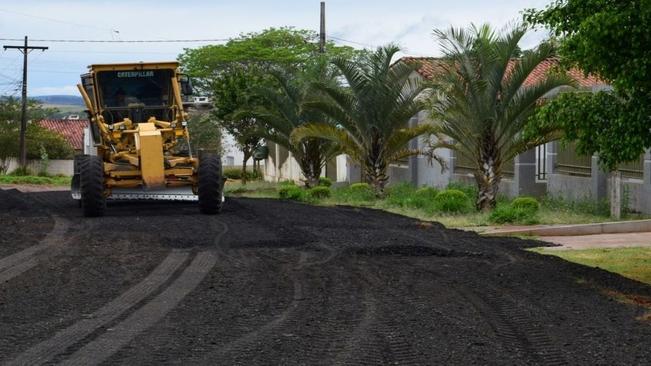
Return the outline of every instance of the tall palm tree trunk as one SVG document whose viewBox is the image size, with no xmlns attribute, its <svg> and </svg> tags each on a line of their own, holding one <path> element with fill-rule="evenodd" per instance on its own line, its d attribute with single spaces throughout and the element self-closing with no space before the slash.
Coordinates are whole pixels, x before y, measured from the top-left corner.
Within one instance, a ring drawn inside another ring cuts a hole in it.
<svg viewBox="0 0 651 366">
<path fill-rule="evenodd" d="M 323 165 L 323 158 L 321 149 L 321 145 L 325 142 L 317 139 L 307 139 L 302 142 L 302 153 L 299 162 L 301 170 L 306 180 L 306 186 L 309 188 L 318 186 Z"/>
<path fill-rule="evenodd" d="M 478 163 L 479 167 L 475 175 L 478 188 L 478 195 L 476 203 L 477 209 L 484 212 L 490 211 L 495 208 L 497 195 L 502 177 L 500 154 L 492 148 L 493 144 L 485 145 L 485 149 L 480 153 L 480 159 Z"/>
<path fill-rule="evenodd" d="M 374 158 L 367 158 L 364 168 L 365 179 L 368 184 L 372 186 L 375 192 L 376 196 L 383 197 L 385 193 L 385 187 L 388 180 L 388 177 L 386 173 L 387 169 L 387 165 L 382 158 L 376 157 Z"/>
</svg>

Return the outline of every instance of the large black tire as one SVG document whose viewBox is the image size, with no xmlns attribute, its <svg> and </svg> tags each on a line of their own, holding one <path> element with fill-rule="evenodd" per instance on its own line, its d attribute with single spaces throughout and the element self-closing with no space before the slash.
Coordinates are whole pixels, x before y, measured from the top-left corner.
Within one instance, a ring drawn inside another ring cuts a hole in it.
<svg viewBox="0 0 651 366">
<path fill-rule="evenodd" d="M 74 157 L 73 172 L 73 176 L 71 182 L 71 192 L 73 195 L 82 193 L 81 192 L 80 174 L 81 166 L 88 161 L 87 155 L 75 155 Z M 80 208 L 83 206 L 79 198 L 78 203 Z"/>
<path fill-rule="evenodd" d="M 79 166 L 80 172 L 81 203 L 85 217 L 96 217 L 103 216 L 106 206 L 106 198 L 104 194 L 104 183 L 103 160 L 98 156 L 85 156 L 80 162 Z"/>
<path fill-rule="evenodd" d="M 198 173 L 198 192 L 200 213 L 212 215 L 220 212 L 222 204 L 223 180 L 221 158 L 216 155 L 208 155 L 200 158 Z"/>
</svg>

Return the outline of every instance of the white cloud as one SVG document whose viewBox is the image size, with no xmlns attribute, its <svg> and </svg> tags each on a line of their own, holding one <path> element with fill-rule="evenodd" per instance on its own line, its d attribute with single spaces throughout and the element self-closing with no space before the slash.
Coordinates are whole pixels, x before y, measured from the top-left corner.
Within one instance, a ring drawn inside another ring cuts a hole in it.
<svg viewBox="0 0 651 366">
<path fill-rule="evenodd" d="M 49 87 L 40 87 L 30 88 L 29 93 L 31 96 L 48 95 L 79 95 L 79 91 L 75 85 L 64 85 L 66 86 L 55 87 L 57 86 Z"/>
<path fill-rule="evenodd" d="M 0 35 L 19 38 L 26 34 L 35 39 L 132 39 L 226 38 L 274 26 L 289 26 L 317 30 L 319 19 L 319 0 L 267 0 L 211 1 L 189 0 L 181 2 L 169 0 L 148 1 L 140 0 L 86 1 L 76 0 L 24 0 L 7 5 L 0 5 Z M 434 28 L 489 22 L 498 27 L 520 18 L 520 10 L 530 7 L 542 7 L 551 0 L 494 0 L 490 2 L 479 0 L 404 0 L 399 2 L 384 0 L 327 0 L 327 30 L 330 35 L 368 45 L 376 46 L 392 42 L 400 44 L 408 55 L 433 56 L 438 54 L 438 46 L 432 35 Z M 77 94 L 73 86 L 89 63 L 147 61 L 174 59 L 186 47 L 195 47 L 202 44 L 75 44 L 50 42 L 48 51 L 30 54 L 30 94 L 43 93 L 47 90 L 68 94 Z M 18 52 L 0 52 L 0 72 L 16 78 L 20 77 L 21 61 Z M 533 45 L 544 36 L 538 34 L 527 37 L 524 47 Z M 64 21 L 60 22 L 33 17 L 44 17 Z M 111 29 L 119 30 L 119 35 L 112 34 Z M 34 15 L 20 16 L 14 12 Z"/>
</svg>

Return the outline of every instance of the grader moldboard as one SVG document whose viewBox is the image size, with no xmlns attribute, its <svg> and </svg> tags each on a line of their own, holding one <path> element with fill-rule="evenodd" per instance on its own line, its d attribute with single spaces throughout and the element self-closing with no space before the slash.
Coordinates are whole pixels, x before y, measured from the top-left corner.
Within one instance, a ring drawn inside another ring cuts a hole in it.
<svg viewBox="0 0 651 366">
<path fill-rule="evenodd" d="M 84 154 L 75 157 L 74 172 L 71 189 L 73 198 L 79 200 L 85 216 L 103 216 L 107 199 L 122 200 L 172 200 L 197 201 L 201 212 L 207 214 L 219 213 L 223 200 L 223 183 L 221 159 L 218 155 L 199 152 L 199 156 L 193 156 L 188 129 L 187 114 L 184 110 L 182 95 L 192 95 L 188 78 L 179 72 L 179 64 L 175 62 L 140 63 L 125 64 L 97 64 L 89 66 L 89 73 L 83 74 L 78 88 L 84 100 L 91 122 L 84 134 L 85 145 Z"/>
</svg>

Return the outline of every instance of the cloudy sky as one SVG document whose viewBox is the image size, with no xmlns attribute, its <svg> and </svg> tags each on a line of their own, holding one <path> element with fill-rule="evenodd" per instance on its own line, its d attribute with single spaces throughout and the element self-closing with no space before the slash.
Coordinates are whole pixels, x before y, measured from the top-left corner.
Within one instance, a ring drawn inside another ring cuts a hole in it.
<svg viewBox="0 0 651 366">
<path fill-rule="evenodd" d="M 142 0 L 76 1 L 25 0 L 17 1 L 2 0 L 0 4 L 0 39 L 22 38 L 26 35 L 34 39 L 146 40 L 161 39 L 219 39 L 232 37 L 244 32 L 258 31 L 269 27 L 292 26 L 298 28 L 319 30 L 319 0 L 247 0 L 229 1 L 169 0 L 147 1 Z M 357 47 L 370 47 L 392 42 L 400 43 L 406 55 L 433 56 L 440 54 L 431 34 L 433 29 L 487 22 L 499 27 L 520 19 L 522 8 L 543 8 L 550 0 L 444 0 L 361 1 L 327 0 L 327 33 L 341 43 Z M 153 43 L 137 44 L 103 43 L 63 43 L 40 41 L 32 44 L 51 47 L 47 52 L 34 51 L 30 56 L 29 95 L 66 94 L 77 95 L 75 85 L 88 64 L 94 63 L 167 60 L 176 58 L 183 48 L 196 47 L 206 43 Z M 0 95 L 16 93 L 22 69 L 22 55 L 15 50 L 0 51 Z M 545 35 L 540 32 L 530 34 L 523 42 L 524 48 L 534 46 Z M 4 45 L 21 43 L 8 40 L 0 40 Z"/>
</svg>

